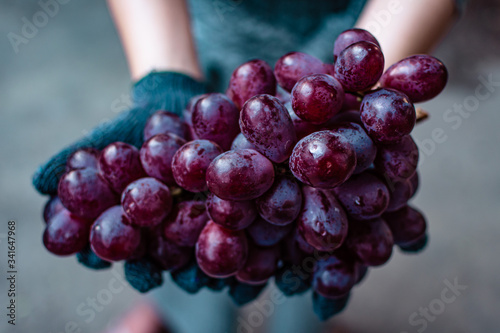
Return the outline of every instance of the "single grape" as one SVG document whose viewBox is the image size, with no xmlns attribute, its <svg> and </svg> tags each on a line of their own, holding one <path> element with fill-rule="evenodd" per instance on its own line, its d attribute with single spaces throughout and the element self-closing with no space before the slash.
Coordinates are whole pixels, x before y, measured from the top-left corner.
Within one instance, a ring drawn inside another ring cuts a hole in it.
<svg viewBox="0 0 500 333">
<path fill-rule="evenodd" d="M 194 130 L 192 122 L 192 114 L 194 110 L 194 106 L 198 100 L 206 96 L 208 94 L 200 94 L 202 95 L 197 95 L 191 98 L 188 103 L 186 107 L 183 111 L 183 119 L 186 124 L 188 127 L 188 135 L 189 133 L 187 140 L 194 140 L 199 139 Z"/>
<path fill-rule="evenodd" d="M 333 190 L 338 200 L 340 201 L 349 217 L 356 220 L 369 220 L 381 216 L 388 206 L 390 198 L 390 193 L 385 183 L 376 176 L 366 172 L 357 175 L 353 175 L 349 180 L 335 188 Z"/>
<path fill-rule="evenodd" d="M 379 47 L 373 43 L 365 41 L 361 41 L 351 45 L 342 51 L 337 58 L 335 64 L 335 77 L 342 85 L 345 90 L 350 92 L 363 91 L 368 89 L 377 83 L 383 72 L 384 66 L 384 57 Z"/>
<path fill-rule="evenodd" d="M 122 193 L 121 203 L 126 214 L 129 218 L 132 225 L 140 227 L 151 227 L 160 224 L 167 216 L 170 213 L 172 205 L 172 197 L 169 188 L 155 178 L 148 177 L 137 180 L 129 184 Z"/>
<path fill-rule="evenodd" d="M 195 246 L 197 240 L 203 228 L 209 219 L 206 210 L 204 201 L 193 201 L 184 201 L 177 204 L 167 218 L 164 224 L 163 233 L 164 237 L 169 240 L 180 246 L 186 246 L 191 247 Z"/>
<path fill-rule="evenodd" d="M 412 186 L 412 192 L 410 198 L 414 196 L 418 190 L 419 186 L 419 176 L 417 170 L 409 179 L 410 182 Z"/>
<path fill-rule="evenodd" d="M 302 189 L 304 198 L 301 212 L 297 220 L 299 231 L 307 242 L 312 246 L 319 251 L 332 251 L 341 246 L 347 236 L 348 224 L 346 213 L 331 191 L 305 186 Z"/>
<path fill-rule="evenodd" d="M 256 147 L 248 141 L 242 133 L 239 133 L 233 141 L 231 146 L 231 150 L 242 149 L 252 149 L 256 150 Z"/>
<path fill-rule="evenodd" d="M 148 240 L 148 253 L 157 264 L 164 270 L 175 270 L 188 264 L 193 256 L 193 252 L 192 248 L 180 246 L 167 239 L 163 238 L 161 234 L 154 234 Z"/>
<path fill-rule="evenodd" d="M 141 230 L 132 226 L 131 225 L 121 206 L 117 205 L 110 208 L 103 213 L 96 219 L 91 228 L 90 239 L 91 248 L 94 253 L 102 259 L 109 261 L 118 261 L 127 259 L 133 256 L 140 246 L 141 242 Z"/>
<path fill-rule="evenodd" d="M 239 124 L 242 132 L 249 142 L 253 144 L 257 149 L 261 153 L 272 161 L 278 163 L 284 162 L 290 155 L 297 139 L 293 124 L 288 112 L 282 103 L 275 97 L 268 95 L 258 95 L 249 99 L 244 105 L 241 111 Z"/>
<path fill-rule="evenodd" d="M 293 150 L 289 163 L 290 169 L 294 176 L 302 182 L 311 186 L 323 188 L 332 188 L 344 182 L 351 176 L 355 169 L 356 165 L 356 154 L 354 148 L 345 137 L 338 133 L 326 130 L 314 133 L 300 140 Z"/>
<path fill-rule="evenodd" d="M 103 149 L 99 159 L 99 172 L 108 183 L 115 193 L 121 193 L 123 190 L 129 183 L 146 175 L 140 161 L 139 150 L 133 146 L 129 144 L 121 142 L 114 142 L 107 146 Z"/>
<path fill-rule="evenodd" d="M 321 259 L 316 262 L 312 283 L 312 286 L 315 291 L 321 295 L 328 298 L 334 298 L 343 296 L 349 293 L 355 284 L 358 276 L 357 277 L 356 262 L 343 259 L 340 256 L 332 255 L 327 258 Z"/>
<path fill-rule="evenodd" d="M 363 265 L 370 266 L 378 266 L 382 265 L 388 261 L 392 254 L 392 250 L 394 243 L 393 237 L 391 231 L 385 221 L 381 218 L 368 221 L 352 221 L 349 225 L 349 234 L 346 240 L 346 245 L 356 256 Z"/>
<path fill-rule="evenodd" d="M 342 86 L 336 79 L 329 75 L 323 74 L 313 74 L 300 79 L 294 87 L 292 91 L 292 108 L 298 117 L 314 124 L 320 124 L 324 123 L 339 112 L 344 101 L 344 92 Z"/>
<path fill-rule="evenodd" d="M 48 251 L 54 254 L 62 256 L 74 254 L 83 250 L 88 243 L 90 228 L 92 221 L 81 218 L 73 214 L 66 209 L 63 208 L 49 219 L 43 235 L 43 242 Z"/>
<path fill-rule="evenodd" d="M 246 229 L 247 233 L 256 245 L 264 247 L 273 246 L 279 243 L 293 228 L 292 224 L 282 225 L 282 226 L 269 223 L 260 217 L 257 217 L 253 223 Z"/>
<path fill-rule="evenodd" d="M 431 99 L 435 97 L 443 90 L 446 85 L 448 77 L 448 73 L 446 68 L 442 62 L 434 57 L 427 55 L 413 55 L 402 60 L 394 64 L 385 71 L 380 80 L 381 86 L 396 89 L 406 94 L 413 103 L 423 102 Z"/>
<path fill-rule="evenodd" d="M 353 173 L 358 174 L 367 169 L 372 165 L 376 156 L 377 149 L 374 143 L 361 125 L 356 123 L 348 122 L 344 122 L 331 125 L 328 129 L 344 136 L 352 145 L 356 154 L 356 167 Z"/>
<path fill-rule="evenodd" d="M 328 69 L 321 60 L 311 55 L 299 52 L 291 52 L 281 57 L 276 63 L 274 69 L 274 73 L 277 81 L 280 86 L 287 91 L 291 91 L 298 80 L 305 76 L 320 73 L 328 73 Z"/>
<path fill-rule="evenodd" d="M 416 171 L 418 163 L 419 153 L 418 148 L 410 135 L 404 137 L 400 142 L 390 145 L 379 146 L 377 155 L 374 163 L 379 173 L 394 181 L 396 180 L 407 179 L 411 177 Z"/>
<path fill-rule="evenodd" d="M 259 59 L 255 59 L 244 63 L 235 69 L 230 79 L 228 88 L 226 92 L 228 96 L 234 103 L 239 110 L 249 98 L 259 94 L 263 94 L 276 95 L 276 80 L 274 76 L 272 68 L 264 61 Z"/>
<path fill-rule="evenodd" d="M 199 267 L 209 276 L 217 278 L 225 278 L 233 275 L 244 266 L 247 259 L 248 251 L 248 241 L 243 231 L 233 231 L 226 229 L 210 220 L 204 227 L 196 244 L 196 257 Z"/>
<path fill-rule="evenodd" d="M 187 124 L 177 115 L 169 111 L 159 110 L 152 115 L 148 120 L 144 128 L 143 137 L 145 141 L 157 134 L 164 134 L 171 133 L 176 135 L 184 139 L 189 138 L 189 130 Z"/>
<path fill-rule="evenodd" d="M 397 211 L 385 213 L 383 217 L 392 232 L 395 244 L 403 247 L 412 244 L 422 238 L 426 232 L 426 221 L 422 213 L 410 206 L 407 205 Z"/>
<path fill-rule="evenodd" d="M 268 247 L 259 247 L 252 244 L 249 248 L 248 257 L 244 266 L 236 273 L 236 279 L 241 282 L 253 285 L 260 285 L 266 282 L 271 277 L 274 275 L 278 267 L 278 263 L 280 256 L 280 250 L 278 246 Z"/>
<path fill-rule="evenodd" d="M 222 199 L 210 193 L 206 202 L 207 211 L 211 219 L 216 223 L 230 230 L 240 230 L 245 228 L 253 222 L 257 216 L 257 211 L 253 201 L 234 201 Z"/>
<path fill-rule="evenodd" d="M 297 217 L 301 209 L 302 203 L 302 194 L 301 189 L 297 182 L 292 178 L 280 176 L 281 177 L 276 177 L 274 184 L 269 190 L 256 200 L 256 203 L 260 216 L 270 223 L 278 225 L 285 225 L 294 221 Z"/>
<path fill-rule="evenodd" d="M 200 98 L 194 106 L 192 117 L 192 126 L 198 138 L 203 139 L 210 140 L 218 144 L 224 150 L 228 150 L 233 140 L 239 132 L 238 122 L 239 118 L 239 110 L 227 96 L 219 93 L 212 93 Z"/>
<path fill-rule="evenodd" d="M 70 155 L 67 161 L 66 166 L 66 171 L 76 170 L 77 169 L 92 168 L 97 169 L 98 165 L 98 160 L 100 155 L 100 151 L 96 149 L 92 148 L 83 148 L 79 149 Z"/>
<path fill-rule="evenodd" d="M 88 168 L 69 171 L 60 178 L 58 186 L 58 195 L 64 207 L 74 214 L 80 217 L 90 219 L 94 219 L 105 210 L 118 202 L 118 199 L 102 176 L 98 173 L 97 169 Z"/>
<path fill-rule="evenodd" d="M 390 199 L 389 204 L 386 210 L 388 212 L 392 212 L 398 210 L 406 205 L 408 201 L 411 197 L 413 192 L 411 183 L 409 179 L 405 179 L 398 181 L 393 181 L 389 179 L 387 180 L 388 186 L 387 186 L 390 191 Z"/>
<path fill-rule="evenodd" d="M 383 143 L 393 143 L 401 140 L 403 136 L 410 134 L 416 122 L 416 115 L 414 107 L 406 95 L 398 91 L 391 89 L 380 89 L 366 95 L 363 99 L 360 113 L 362 122 L 368 133 L 374 140 Z"/>
<path fill-rule="evenodd" d="M 186 142 L 185 140 L 171 133 L 166 134 L 159 134 L 152 137 L 144 143 L 140 151 L 140 159 L 143 167 L 147 175 L 158 179 L 168 185 L 176 185 L 172 170 L 172 160 L 176 151 L 180 149 Z"/>
<path fill-rule="evenodd" d="M 43 214 L 43 218 L 46 224 L 53 216 L 54 216 L 62 210 L 65 209 L 58 196 L 52 196 L 47 202 L 44 207 Z"/>
<path fill-rule="evenodd" d="M 216 157 L 208 167 L 206 179 L 209 190 L 220 198 L 227 200 L 249 200 L 254 199 L 262 195 L 272 186 L 274 179 L 274 168 L 272 163 L 265 157 L 255 150 L 247 149 L 240 149 L 227 152 Z"/>
<path fill-rule="evenodd" d="M 376 44 L 380 49 L 380 45 L 376 38 L 369 32 L 363 29 L 354 28 L 350 29 L 344 31 L 339 35 L 335 41 L 333 51 L 334 59 L 336 59 L 344 49 L 355 43 L 362 41 L 370 42 Z"/>
<path fill-rule="evenodd" d="M 344 103 L 343 104 L 341 108 L 341 112 L 344 111 L 348 111 L 353 110 L 358 111 L 360 110 L 361 102 L 362 99 L 355 95 L 349 93 L 345 93 Z"/>
<path fill-rule="evenodd" d="M 208 188 L 206 182 L 206 171 L 211 162 L 219 155 L 223 153 L 222 149 L 214 142 L 207 140 L 194 140 L 183 145 L 174 155 L 172 161 L 172 172 L 176 183 L 183 188 L 192 192 L 199 192 L 206 191 Z"/>
<path fill-rule="evenodd" d="M 284 105 L 288 111 L 294 127 L 297 137 L 298 141 L 299 140 L 308 135 L 323 129 L 324 126 L 311 123 L 300 118 L 296 115 L 292 108 L 291 102 L 288 102 Z"/>
</svg>

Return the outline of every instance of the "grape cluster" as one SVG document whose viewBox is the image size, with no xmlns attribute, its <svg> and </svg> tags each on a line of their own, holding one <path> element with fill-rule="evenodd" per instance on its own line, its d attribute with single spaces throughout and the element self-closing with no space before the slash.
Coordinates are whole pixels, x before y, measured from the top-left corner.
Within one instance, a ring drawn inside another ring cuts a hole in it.
<svg viewBox="0 0 500 333">
<path fill-rule="evenodd" d="M 112 262 L 125 260 L 125 274 L 130 283 L 142 292 L 161 284 L 163 271 L 170 271 L 174 282 L 191 294 L 206 286 L 214 291 L 226 288 L 237 304 L 244 304 L 255 298 L 272 276 L 282 292 L 289 296 L 313 289 L 314 309 L 323 320 L 344 309 L 352 288 L 362 280 L 370 268 L 388 262 L 395 244 L 404 252 L 417 252 L 425 246 L 427 239 L 425 217 L 408 203 L 418 188 L 418 149 L 410 134 L 416 122 L 414 103 L 425 101 L 439 94 L 447 82 L 447 71 L 440 61 L 428 55 L 415 55 L 396 63 L 383 73 L 384 58 L 377 40 L 365 30 L 352 29 L 340 34 L 334 45 L 335 64 L 326 64 L 308 54 L 293 52 L 280 57 L 273 69 L 263 60 L 252 60 L 241 65 L 233 72 L 226 94 L 212 93 L 194 97 L 186 107 L 183 120 L 171 112 L 160 110 L 151 117 L 144 128 L 144 143 L 140 149 L 122 142 L 111 143 L 101 151 L 86 149 L 76 151 L 67 162 L 67 171 L 60 180 L 57 195 L 45 207 L 44 218 L 47 223 L 42 240 L 49 251 L 58 255 L 77 254 L 79 261 L 93 268 L 106 268 Z"/>
</svg>

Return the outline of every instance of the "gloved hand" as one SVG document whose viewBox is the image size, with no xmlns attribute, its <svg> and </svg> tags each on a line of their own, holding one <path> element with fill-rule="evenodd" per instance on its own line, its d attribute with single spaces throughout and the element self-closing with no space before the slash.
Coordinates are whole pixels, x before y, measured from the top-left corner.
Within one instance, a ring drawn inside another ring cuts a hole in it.
<svg viewBox="0 0 500 333">
<path fill-rule="evenodd" d="M 143 129 L 148 118 L 156 111 L 161 109 L 170 111 L 182 116 L 182 111 L 191 97 L 206 92 L 204 84 L 194 80 L 188 76 L 174 72 L 152 72 L 135 84 L 132 91 L 133 106 L 130 110 L 122 112 L 114 120 L 101 124 L 88 133 L 85 137 L 67 147 L 54 156 L 37 170 L 33 177 L 33 185 L 41 194 L 56 194 L 59 178 L 63 175 L 68 157 L 75 151 L 81 148 L 91 147 L 101 149 L 113 142 L 119 141 L 128 143 L 140 148 L 143 142 Z"/>
</svg>

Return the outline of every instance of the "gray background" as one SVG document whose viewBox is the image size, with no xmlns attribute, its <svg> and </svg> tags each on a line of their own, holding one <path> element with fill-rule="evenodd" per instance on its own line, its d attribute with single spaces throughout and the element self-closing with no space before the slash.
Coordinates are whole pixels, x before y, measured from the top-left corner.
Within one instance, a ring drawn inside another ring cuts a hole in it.
<svg viewBox="0 0 500 333">
<path fill-rule="evenodd" d="M 122 275 L 120 264 L 111 271 L 95 273 L 77 264 L 74 258 L 59 258 L 48 253 L 41 243 L 43 224 L 40 214 L 45 198 L 36 193 L 31 186 L 31 175 L 39 164 L 64 145 L 79 137 L 98 123 L 111 118 L 128 105 L 129 80 L 125 60 L 115 31 L 103 1 L 69 1 L 16 53 L 7 38 L 9 32 L 20 34 L 24 16 L 30 19 L 41 9 L 37 2 L 5 0 L 0 3 L 0 267 L 0 332 L 64 332 L 68 322 L 75 322 L 82 332 L 99 332 L 142 297 L 127 286 L 113 296 L 92 319 L 75 311 L 88 297 L 109 294 L 109 283 L 115 283 L 115 271 Z M 439 298 L 447 280 L 452 281 L 456 278 L 468 288 L 433 321 L 428 323 L 427 332 L 498 332 L 498 311 L 500 307 L 499 218 L 500 178 L 499 174 L 500 114 L 500 87 L 496 87 L 491 96 L 480 102 L 474 112 L 466 113 L 457 129 L 443 119 L 443 114 L 455 105 L 470 101 L 481 80 L 491 75 L 494 81 L 500 82 L 498 1 L 475 1 L 462 20 L 444 41 L 436 53 L 448 66 L 451 74 L 449 84 L 443 94 L 433 101 L 423 105 L 431 114 L 431 118 L 413 132 L 421 146 L 431 138 L 433 129 L 441 128 L 448 139 L 435 145 L 434 151 L 423 151 L 424 159 L 420 167 L 421 187 L 414 204 L 425 212 L 429 222 L 430 242 L 428 249 L 419 256 L 405 256 L 396 251 L 388 265 L 371 271 L 367 280 L 355 290 L 347 310 L 327 324 L 330 332 L 417 332 L 407 321 L 413 312 Z M 15 328 L 6 324 L 6 253 L 6 224 L 9 219 L 17 220 L 17 261 L 18 269 L 17 324 Z"/>
</svg>

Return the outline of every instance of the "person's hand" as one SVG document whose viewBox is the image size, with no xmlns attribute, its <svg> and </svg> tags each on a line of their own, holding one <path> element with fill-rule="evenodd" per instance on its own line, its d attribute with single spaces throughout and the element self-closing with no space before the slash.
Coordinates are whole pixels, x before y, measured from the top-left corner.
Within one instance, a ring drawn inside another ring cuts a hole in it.
<svg viewBox="0 0 500 333">
<path fill-rule="evenodd" d="M 143 128 L 148 118 L 157 110 L 167 110 L 182 116 L 182 111 L 186 106 L 189 99 L 194 96 L 205 92 L 205 85 L 183 74 L 172 72 L 153 72 L 147 75 L 134 85 L 132 93 L 133 97 L 133 106 L 130 110 L 122 112 L 114 119 L 98 126 L 91 131 L 87 135 L 76 142 L 68 146 L 51 158 L 37 170 L 33 177 L 33 185 L 41 194 L 56 194 L 59 178 L 64 174 L 68 157 L 76 150 L 89 147 L 98 149 L 102 149 L 110 143 L 119 141 L 131 144 L 140 149 L 143 142 Z"/>
</svg>

